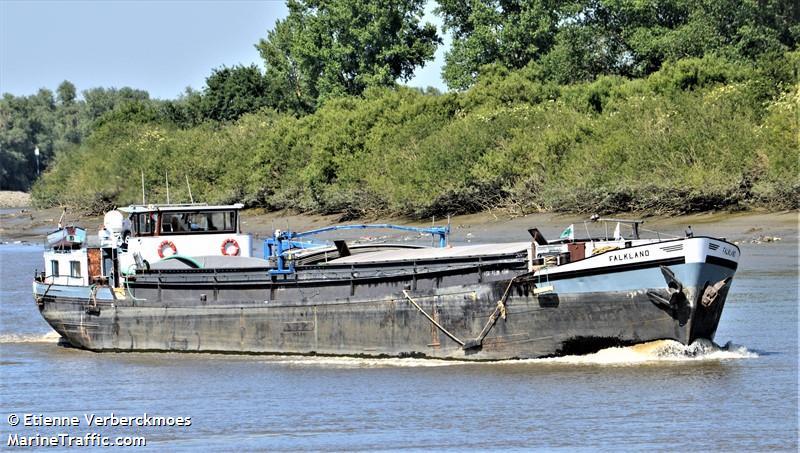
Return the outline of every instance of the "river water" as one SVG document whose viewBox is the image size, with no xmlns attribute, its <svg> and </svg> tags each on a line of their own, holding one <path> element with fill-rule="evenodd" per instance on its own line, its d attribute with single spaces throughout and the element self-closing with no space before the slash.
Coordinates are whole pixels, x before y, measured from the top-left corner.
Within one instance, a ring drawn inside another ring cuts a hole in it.
<svg viewBox="0 0 800 453">
<path fill-rule="evenodd" d="M 342 450 L 605 450 L 796 451 L 798 446 L 798 240 L 796 229 L 779 243 L 742 244 L 742 259 L 715 340 L 719 346 L 707 343 L 687 347 L 671 342 L 657 342 L 626 348 L 611 348 L 588 356 L 480 364 L 410 359 L 374 359 L 252 356 L 197 354 L 98 354 L 58 346 L 57 336 L 41 318 L 31 295 L 31 279 L 36 268 L 42 269 L 41 247 L 22 244 L 0 245 L 2 284 L 0 291 L 0 445 L 5 449 L 10 436 L 85 435 L 93 433 L 114 438 L 131 435 L 147 438 L 143 451 Z M 86 416 L 108 417 L 191 417 L 191 426 L 87 426 Z M 79 417 L 79 426 L 44 427 L 8 424 L 11 416 Z"/>
</svg>

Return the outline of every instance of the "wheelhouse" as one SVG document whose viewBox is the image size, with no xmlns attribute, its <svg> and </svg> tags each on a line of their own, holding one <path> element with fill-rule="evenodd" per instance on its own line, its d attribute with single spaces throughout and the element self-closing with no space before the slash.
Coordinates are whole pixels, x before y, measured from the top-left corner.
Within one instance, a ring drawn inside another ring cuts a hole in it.
<svg viewBox="0 0 800 453">
<path fill-rule="evenodd" d="M 132 237 L 139 237 L 208 234 L 240 234 L 239 211 L 244 205 L 239 204 L 224 206 L 193 205 L 171 205 L 167 206 L 157 205 L 142 206 L 136 205 L 119 209 L 128 215 Z"/>
</svg>

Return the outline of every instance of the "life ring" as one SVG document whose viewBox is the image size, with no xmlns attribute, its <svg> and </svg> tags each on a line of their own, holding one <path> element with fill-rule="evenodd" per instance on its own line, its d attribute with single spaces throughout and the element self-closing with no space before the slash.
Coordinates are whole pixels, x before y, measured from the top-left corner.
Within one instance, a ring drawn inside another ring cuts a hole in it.
<svg viewBox="0 0 800 453">
<path fill-rule="evenodd" d="M 221 247 L 221 253 L 226 256 L 238 256 L 240 253 L 240 247 L 237 241 L 232 238 L 228 238 L 223 241 Z M 228 245 L 233 245 L 233 252 L 231 253 L 228 252 Z"/>
<path fill-rule="evenodd" d="M 172 241 L 167 240 L 163 240 L 159 245 L 157 250 L 160 258 L 164 258 L 165 257 L 164 252 L 167 247 L 171 249 L 172 251 L 172 255 L 178 254 L 177 253 L 177 249 L 175 245 Z"/>
</svg>

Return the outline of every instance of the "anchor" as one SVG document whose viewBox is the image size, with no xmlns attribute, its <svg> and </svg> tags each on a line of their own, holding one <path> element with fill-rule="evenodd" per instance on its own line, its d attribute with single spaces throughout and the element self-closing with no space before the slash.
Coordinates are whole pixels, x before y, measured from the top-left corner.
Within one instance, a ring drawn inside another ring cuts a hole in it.
<svg viewBox="0 0 800 453">
<path fill-rule="evenodd" d="M 728 277 L 724 279 L 719 281 L 712 285 L 707 286 L 702 296 L 701 301 L 702 305 L 707 308 L 714 304 L 720 295 L 723 289 L 732 281 L 732 277 Z"/>
<path fill-rule="evenodd" d="M 683 290 L 683 284 L 678 280 L 673 272 L 667 266 L 660 266 L 660 269 L 667 283 L 668 288 L 666 292 L 670 295 L 668 299 L 664 297 L 660 294 L 653 291 L 648 291 L 647 294 L 650 299 L 653 303 L 661 308 L 669 310 L 674 310 L 677 308 L 681 301 L 686 299 Z"/>
<path fill-rule="evenodd" d="M 670 269 L 664 266 L 660 266 L 661 271 L 667 284 L 666 291 L 669 297 L 664 297 L 662 292 L 648 291 L 647 295 L 652 303 L 666 312 L 682 326 L 687 323 L 691 315 L 692 310 L 690 304 L 684 291 L 684 286 Z"/>
</svg>

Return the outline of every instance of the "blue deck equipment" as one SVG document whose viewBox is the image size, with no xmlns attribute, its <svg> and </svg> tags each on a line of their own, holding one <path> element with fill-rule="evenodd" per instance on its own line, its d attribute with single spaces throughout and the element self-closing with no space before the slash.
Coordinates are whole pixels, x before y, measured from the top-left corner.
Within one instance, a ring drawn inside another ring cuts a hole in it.
<svg viewBox="0 0 800 453">
<path fill-rule="evenodd" d="M 444 227 L 430 227 L 426 228 L 406 226 L 391 224 L 355 224 L 351 225 L 331 226 L 302 232 L 282 231 L 276 231 L 274 236 L 264 240 L 264 256 L 276 258 L 276 269 L 270 270 L 270 274 L 276 275 L 283 274 L 290 274 L 294 272 L 294 265 L 290 262 L 287 268 L 285 253 L 293 249 L 306 249 L 324 246 L 330 244 L 326 242 L 312 241 L 307 242 L 295 240 L 331 231 L 365 229 L 392 229 L 427 234 L 439 237 L 439 247 L 445 247 L 447 243 L 447 237 L 450 231 L 449 225 Z"/>
</svg>

